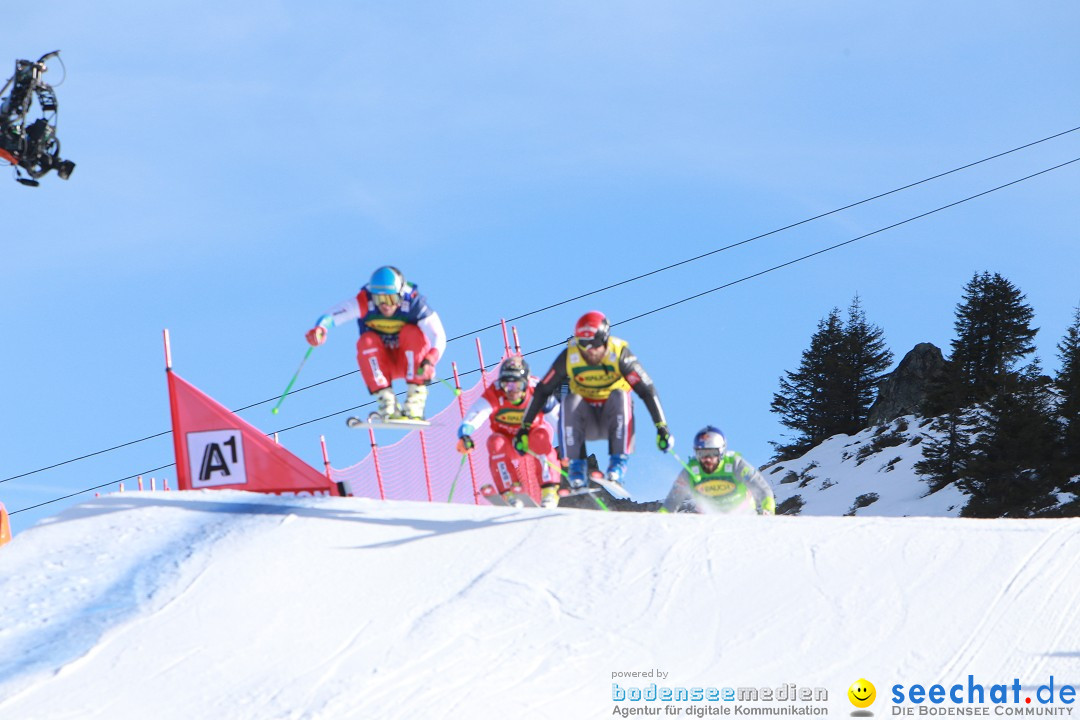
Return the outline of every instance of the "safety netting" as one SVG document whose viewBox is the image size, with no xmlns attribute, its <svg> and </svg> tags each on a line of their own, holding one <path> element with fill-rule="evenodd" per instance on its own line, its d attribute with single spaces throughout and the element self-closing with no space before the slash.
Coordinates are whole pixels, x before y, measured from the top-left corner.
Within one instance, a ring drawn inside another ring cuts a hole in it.
<svg viewBox="0 0 1080 720">
<path fill-rule="evenodd" d="M 486 444 L 491 433 L 490 424 L 486 422 L 471 435 L 476 445 L 475 451 L 463 457 L 456 449 L 457 431 L 466 412 L 498 375 L 496 367 L 488 371 L 473 387 L 466 389 L 448 406 L 433 416 L 429 416 L 430 427 L 411 431 L 399 440 L 387 445 L 376 445 L 373 430 L 361 428 L 357 432 L 367 432 L 372 443 L 372 452 L 357 464 L 341 469 L 328 466 L 329 479 L 343 484 L 350 496 L 434 502 L 481 503 L 480 486 L 492 483 Z M 526 491 L 535 499 L 539 499 L 539 486 L 532 473 L 525 471 L 519 473 Z M 514 458 L 515 465 L 524 465 L 519 458 Z"/>
</svg>

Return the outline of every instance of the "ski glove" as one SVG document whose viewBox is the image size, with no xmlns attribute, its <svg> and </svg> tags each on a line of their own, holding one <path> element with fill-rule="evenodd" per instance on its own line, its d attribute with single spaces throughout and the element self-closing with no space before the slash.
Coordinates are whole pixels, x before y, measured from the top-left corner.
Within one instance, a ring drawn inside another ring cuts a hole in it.
<svg viewBox="0 0 1080 720">
<path fill-rule="evenodd" d="M 458 440 L 456 448 L 459 453 L 468 454 L 472 452 L 475 448 L 475 443 L 469 434 L 464 435 Z"/>
<path fill-rule="evenodd" d="M 662 422 L 656 424 L 657 434 L 657 445 L 660 450 L 666 453 L 673 447 L 674 439 L 666 425 L 667 424 Z"/>
<path fill-rule="evenodd" d="M 433 348 L 421 362 L 419 366 L 419 374 L 421 379 L 425 381 L 430 381 L 434 379 L 435 375 L 435 365 L 438 354 Z"/>
<path fill-rule="evenodd" d="M 316 347 L 321 345 L 326 341 L 327 333 L 326 328 L 320 325 L 318 325 L 307 332 L 305 336 L 307 341 L 311 346 Z"/>
<path fill-rule="evenodd" d="M 513 445 L 518 454 L 523 456 L 527 454 L 529 450 L 529 443 L 528 436 L 531 429 L 531 426 L 523 424 L 514 437 Z"/>
</svg>

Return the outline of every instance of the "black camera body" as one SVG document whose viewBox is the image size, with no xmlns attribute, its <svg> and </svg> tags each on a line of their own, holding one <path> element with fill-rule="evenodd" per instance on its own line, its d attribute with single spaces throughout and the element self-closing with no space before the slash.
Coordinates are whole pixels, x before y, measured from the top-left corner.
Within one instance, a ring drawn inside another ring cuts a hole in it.
<svg viewBox="0 0 1080 720">
<path fill-rule="evenodd" d="M 24 185 L 38 186 L 37 179 L 54 168 L 60 178 L 66 180 L 74 169 L 76 163 L 60 158 L 60 144 L 56 134 L 57 99 L 52 87 L 41 80 L 41 74 L 46 71 L 45 59 L 58 54 L 54 52 L 47 54 L 36 62 L 16 60 L 16 73 L 3 88 L 12 87 L 11 93 L 0 100 L 0 157 L 16 164 L 16 173 L 24 169 L 30 178 L 16 177 Z M 43 116 L 27 124 L 27 117 L 35 95 Z"/>
</svg>

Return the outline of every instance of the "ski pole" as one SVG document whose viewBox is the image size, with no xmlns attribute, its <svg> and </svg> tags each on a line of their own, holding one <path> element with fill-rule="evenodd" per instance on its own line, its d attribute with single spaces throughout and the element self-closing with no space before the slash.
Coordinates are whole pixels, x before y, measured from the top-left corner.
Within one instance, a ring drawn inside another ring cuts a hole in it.
<svg viewBox="0 0 1080 720">
<path fill-rule="evenodd" d="M 554 462 L 546 458 L 534 453 L 530 453 L 547 464 L 551 467 L 557 469 L 563 477 L 568 477 L 568 473 L 566 469 L 562 467 L 559 463 Z"/>
<path fill-rule="evenodd" d="M 304 365 L 314 349 L 314 346 L 309 346 L 298 368 L 276 404 L 272 409 L 272 414 L 278 414 L 280 406 L 296 381 Z"/>
<path fill-rule="evenodd" d="M 698 474 L 693 471 L 681 458 L 680 456 L 673 451 L 669 452 L 680 464 L 684 468 L 691 478 L 698 477 Z M 656 511 L 659 513 L 669 513 L 670 511 L 666 507 L 662 506 Z"/>
<path fill-rule="evenodd" d="M 449 504 L 452 500 L 456 485 L 467 458 L 467 454 L 463 453 L 459 467 L 453 479 L 449 494 L 447 501 Z"/>
<path fill-rule="evenodd" d="M 670 451 L 670 453 L 680 464 L 688 473 L 692 477 L 696 475 L 686 463 L 682 460 L 680 456 L 673 451 Z"/>
<path fill-rule="evenodd" d="M 462 391 L 452 385 L 446 380 L 442 378 L 434 378 L 434 380 L 439 382 L 443 384 L 454 393 L 455 396 L 460 396 Z"/>
</svg>

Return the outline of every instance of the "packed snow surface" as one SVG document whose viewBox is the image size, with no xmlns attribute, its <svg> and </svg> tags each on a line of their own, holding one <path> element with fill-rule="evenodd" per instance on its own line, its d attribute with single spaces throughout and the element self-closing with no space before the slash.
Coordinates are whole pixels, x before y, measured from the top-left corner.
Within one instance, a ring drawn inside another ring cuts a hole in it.
<svg viewBox="0 0 1080 720">
<path fill-rule="evenodd" d="M 736 517 L 499 508 L 335 498 L 284 498 L 205 490 L 193 493 L 125 493 L 91 500 L 21 534 L 0 550 L 0 719 L 63 718 L 248 719 L 413 718 L 605 718 L 626 707 L 663 707 L 663 703 L 615 702 L 612 687 L 817 687 L 828 690 L 828 716 L 850 716 L 847 688 L 862 677 L 877 685 L 876 716 L 889 716 L 891 686 L 965 682 L 970 674 L 987 686 L 1019 680 L 1029 695 L 1053 675 L 1058 685 L 1080 681 L 1080 520 L 970 520 L 918 517 Z M 722 704 L 668 703 L 678 709 Z"/>
</svg>

